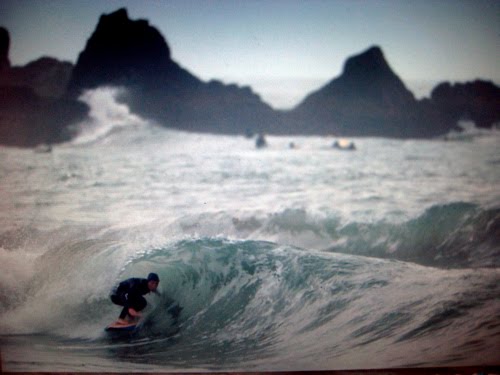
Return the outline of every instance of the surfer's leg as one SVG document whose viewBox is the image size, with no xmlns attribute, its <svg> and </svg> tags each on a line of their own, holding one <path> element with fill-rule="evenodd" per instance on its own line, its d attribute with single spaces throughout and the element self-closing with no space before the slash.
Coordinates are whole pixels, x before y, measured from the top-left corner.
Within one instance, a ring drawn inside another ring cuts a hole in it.
<svg viewBox="0 0 500 375">
<path fill-rule="evenodd" d="M 127 324 L 130 322 L 127 320 L 128 310 L 128 305 L 126 295 L 120 294 L 114 294 L 110 296 L 112 302 L 117 305 L 122 306 L 123 306 L 123 308 L 121 312 L 117 321 L 117 323 L 123 324 Z"/>
<path fill-rule="evenodd" d="M 140 295 L 130 295 L 129 293 L 127 300 L 121 313 L 118 320 L 119 323 L 129 324 L 131 322 L 137 322 L 141 316 L 140 312 L 146 307 L 147 303 L 146 299 Z M 132 309 L 132 313 L 130 312 Z"/>
<path fill-rule="evenodd" d="M 120 321 L 121 320 L 125 320 L 128 314 L 128 306 L 124 306 L 119 316 Z"/>
<path fill-rule="evenodd" d="M 123 295 L 116 294 L 112 294 L 111 296 L 110 294 L 110 298 L 113 303 L 120 306 L 124 306 L 126 300 Z"/>
<path fill-rule="evenodd" d="M 129 307 L 133 308 L 136 312 L 140 312 L 141 311 L 147 306 L 147 302 L 145 298 L 140 295 L 135 295 L 133 296 L 129 296 Z"/>
</svg>

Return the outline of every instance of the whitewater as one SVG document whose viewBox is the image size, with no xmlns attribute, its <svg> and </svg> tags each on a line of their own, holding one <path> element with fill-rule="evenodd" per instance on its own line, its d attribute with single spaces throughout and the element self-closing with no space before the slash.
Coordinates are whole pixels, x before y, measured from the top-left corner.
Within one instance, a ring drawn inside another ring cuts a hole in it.
<svg viewBox="0 0 500 375">
<path fill-rule="evenodd" d="M 0 147 L 0 340 L 3 371 L 249 371 L 362 369 L 406 367 L 499 365 L 500 313 L 500 130 L 480 130 L 470 125 L 462 132 L 431 140 L 401 140 L 378 138 L 354 138 L 355 152 L 331 148 L 336 137 L 266 136 L 268 148 L 256 149 L 254 138 L 190 133 L 165 128 L 134 115 L 115 99 L 120 91 L 106 88 L 88 92 L 81 98 L 92 107 L 90 120 L 76 125 L 80 135 L 69 143 L 54 146 L 51 151 Z M 150 295 L 141 329 L 128 337 L 109 337 L 103 328 L 117 318 L 121 308 L 111 303 L 108 295 L 115 284 L 129 277 L 144 277 L 151 271 L 160 274 L 160 296 Z M 182 308 L 177 320 L 172 317 L 172 308 Z"/>
</svg>

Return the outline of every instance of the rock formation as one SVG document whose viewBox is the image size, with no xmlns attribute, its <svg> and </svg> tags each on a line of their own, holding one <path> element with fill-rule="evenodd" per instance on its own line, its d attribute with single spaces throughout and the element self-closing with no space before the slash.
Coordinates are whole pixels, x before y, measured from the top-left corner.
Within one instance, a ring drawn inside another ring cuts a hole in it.
<svg viewBox="0 0 500 375">
<path fill-rule="evenodd" d="M 9 35 L 6 29 L 0 27 L 0 58 L 3 63 L 0 72 L 0 144 L 12 146 L 31 147 L 41 144 L 47 144 L 61 142 L 71 139 L 72 135 L 69 125 L 82 119 L 86 116 L 88 108 L 82 103 L 63 97 L 73 66 L 69 63 L 50 58 L 42 58 L 22 67 L 11 67 L 8 59 L 9 45 Z"/>
<path fill-rule="evenodd" d="M 278 115 L 254 93 L 247 87 L 241 88 L 235 85 L 225 85 L 218 81 L 204 82 L 188 72 L 171 59 L 168 45 L 157 29 L 144 20 L 133 21 L 129 19 L 125 8 L 112 13 L 101 17 L 95 30 L 77 61 L 69 87 L 69 94 L 75 97 L 85 89 L 108 85 L 125 86 L 129 93 L 122 98 L 133 110 L 144 117 L 156 120 L 160 125 L 188 130 L 221 133 L 240 133 L 242 128 L 258 129 L 277 121 Z"/>
<path fill-rule="evenodd" d="M 437 135 L 425 128 L 424 112 L 420 110 L 418 102 L 395 73 L 389 67 L 380 48 L 375 46 L 356 56 L 349 58 L 346 62 L 341 76 L 333 80 L 322 88 L 306 97 L 296 108 L 288 113 L 289 121 L 305 129 L 312 134 L 334 134 L 342 136 L 362 136 L 407 137 L 420 137 Z M 425 112 L 430 113 L 430 109 Z"/>
<path fill-rule="evenodd" d="M 77 99 L 84 90 L 105 86 L 120 86 L 126 88 L 120 100 L 129 105 L 132 111 L 163 126 L 192 131 L 231 134 L 246 134 L 250 133 L 355 136 L 370 136 L 408 138 L 432 137 L 445 134 L 456 127 L 458 119 L 471 119 L 480 127 L 489 128 L 500 121 L 500 89 L 491 82 L 481 81 L 459 84 L 442 83 L 434 89 L 430 98 L 418 101 L 389 66 L 380 47 L 375 46 L 347 60 L 341 75 L 309 95 L 294 109 L 287 111 L 275 111 L 248 87 L 242 87 L 213 80 L 205 83 L 172 60 L 169 46 L 159 31 L 144 20 L 130 20 L 125 9 L 120 9 L 110 14 L 101 16 L 95 30 L 88 40 L 75 65 L 47 57 L 41 58 L 22 67 L 11 67 L 8 54 L 10 42 L 8 31 L 0 27 L 0 144 L 23 146 L 60 142 L 71 139 L 71 124 L 81 120 L 89 109 Z"/>
<path fill-rule="evenodd" d="M 165 76 L 172 72 L 175 68 L 170 58 L 170 51 L 166 42 L 159 32 L 144 20 L 133 21 L 129 20 L 126 9 L 121 9 L 108 15 L 102 15 L 94 32 L 87 42 L 85 49 L 79 55 L 68 89 L 73 95 L 79 95 L 82 90 L 105 85 L 125 85 L 130 86 L 135 85 L 150 86 L 163 80 Z M 192 82 L 195 77 L 190 77 Z"/>
<path fill-rule="evenodd" d="M 76 101 L 60 98 L 52 98 L 39 96 L 31 88 L 24 86 L 5 86 L 0 88 L 0 144 L 5 145 L 23 147 L 34 147 L 41 144 L 49 144 L 58 143 L 70 140 L 73 135 L 70 125 L 84 119 L 89 109 L 83 104 Z"/>
<path fill-rule="evenodd" d="M 442 83 L 435 87 L 431 93 L 431 101 L 433 106 L 441 113 L 445 114 L 448 122 L 456 122 L 460 120 L 472 120 L 479 128 L 490 128 L 496 123 L 500 122 L 500 88 L 488 81 L 477 80 L 473 82 L 468 82 L 463 84 L 459 83 L 452 85 L 448 82 Z"/>
<path fill-rule="evenodd" d="M 12 67 L 4 74 L 0 76 L 0 86 L 30 87 L 38 95 L 42 97 L 60 98 L 65 95 L 67 87 L 73 68 L 72 64 L 68 62 L 62 62 L 53 58 L 47 57 L 42 57 L 21 67 Z"/>
</svg>

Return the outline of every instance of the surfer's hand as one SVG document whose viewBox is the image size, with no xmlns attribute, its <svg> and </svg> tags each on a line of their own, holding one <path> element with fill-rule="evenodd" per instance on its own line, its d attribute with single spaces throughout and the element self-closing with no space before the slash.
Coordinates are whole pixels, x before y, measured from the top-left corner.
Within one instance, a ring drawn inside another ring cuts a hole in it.
<svg viewBox="0 0 500 375">
<path fill-rule="evenodd" d="M 132 308 L 129 308 L 128 312 L 130 316 L 135 317 L 133 318 L 138 318 L 142 317 L 142 314 L 139 312 L 138 312 Z"/>
</svg>

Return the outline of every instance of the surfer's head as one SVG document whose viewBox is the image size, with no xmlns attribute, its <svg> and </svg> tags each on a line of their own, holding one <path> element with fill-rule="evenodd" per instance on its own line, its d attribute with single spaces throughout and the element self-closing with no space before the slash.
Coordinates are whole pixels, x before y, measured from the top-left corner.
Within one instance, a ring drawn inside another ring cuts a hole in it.
<svg viewBox="0 0 500 375">
<path fill-rule="evenodd" d="M 150 291 L 155 292 L 158 286 L 160 280 L 159 279 L 158 275 L 155 273 L 150 273 L 147 278 L 148 282 L 148 287 Z"/>
</svg>

